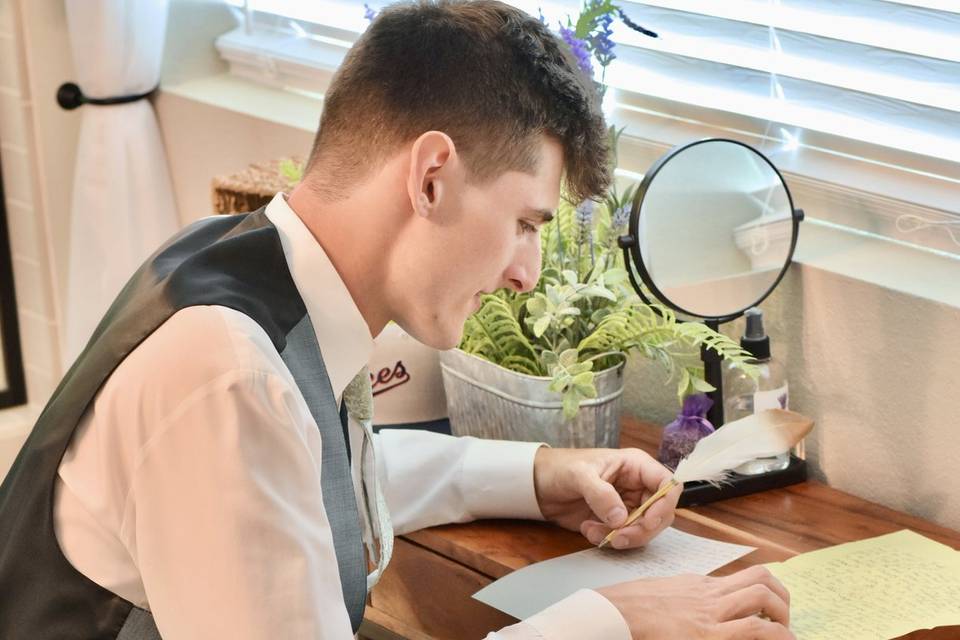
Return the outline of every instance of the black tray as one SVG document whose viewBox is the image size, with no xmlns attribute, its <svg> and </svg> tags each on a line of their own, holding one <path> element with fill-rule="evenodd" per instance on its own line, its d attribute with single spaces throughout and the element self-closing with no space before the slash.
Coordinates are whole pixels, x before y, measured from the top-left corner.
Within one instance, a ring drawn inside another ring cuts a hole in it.
<svg viewBox="0 0 960 640">
<path fill-rule="evenodd" d="M 791 454 L 790 464 L 784 469 L 756 475 L 743 475 L 734 473 L 728 484 L 725 484 L 718 488 L 705 482 L 686 483 L 679 502 L 680 507 L 692 506 L 750 494 L 770 489 L 783 487 L 803 482 L 807 479 L 807 466 L 805 461 Z"/>
</svg>

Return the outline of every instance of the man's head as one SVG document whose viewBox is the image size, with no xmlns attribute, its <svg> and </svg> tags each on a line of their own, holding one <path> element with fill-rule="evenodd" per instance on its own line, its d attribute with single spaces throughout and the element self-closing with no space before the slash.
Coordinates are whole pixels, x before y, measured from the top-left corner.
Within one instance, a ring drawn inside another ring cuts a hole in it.
<svg viewBox="0 0 960 640">
<path fill-rule="evenodd" d="M 380 194 L 382 206 L 400 214 L 383 217 L 383 230 L 389 230 L 383 300 L 391 318 L 424 343 L 440 348 L 456 346 L 465 319 L 476 307 L 477 293 L 506 287 L 524 291 L 536 285 L 540 266 L 539 227 L 558 204 L 562 176 L 571 200 L 602 195 L 609 182 L 606 130 L 592 82 L 584 76 L 564 44 L 534 17 L 494 0 L 423 0 L 390 6 L 377 17 L 347 55 L 331 83 L 303 185 L 328 204 L 348 200 L 361 189 Z"/>
</svg>

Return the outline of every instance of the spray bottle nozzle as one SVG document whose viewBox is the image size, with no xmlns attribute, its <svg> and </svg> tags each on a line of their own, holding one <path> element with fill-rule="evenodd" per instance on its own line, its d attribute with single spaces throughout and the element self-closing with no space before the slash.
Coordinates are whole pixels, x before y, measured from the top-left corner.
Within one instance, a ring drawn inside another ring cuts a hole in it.
<svg viewBox="0 0 960 640">
<path fill-rule="evenodd" d="M 745 337 L 751 339 L 759 339 L 765 337 L 765 332 L 763 322 L 763 312 L 758 308 L 754 307 L 747 310 L 745 313 L 746 322 Z"/>
<path fill-rule="evenodd" d="M 741 346 L 758 360 L 770 359 L 770 344 L 769 337 L 766 335 L 763 322 L 763 312 L 758 308 L 754 307 L 749 309 L 745 312 L 746 324 L 745 332 L 740 341 Z"/>
</svg>

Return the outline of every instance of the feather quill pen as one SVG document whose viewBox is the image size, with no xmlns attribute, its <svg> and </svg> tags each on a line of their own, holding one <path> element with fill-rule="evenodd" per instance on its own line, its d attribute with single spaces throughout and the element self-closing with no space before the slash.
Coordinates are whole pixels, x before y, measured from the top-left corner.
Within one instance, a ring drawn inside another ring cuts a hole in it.
<svg viewBox="0 0 960 640">
<path fill-rule="evenodd" d="M 718 485 L 729 479 L 733 469 L 750 460 L 761 457 L 774 456 L 789 450 L 807 435 L 813 427 L 814 421 L 798 413 L 781 409 L 769 409 L 726 424 L 698 442 L 691 453 L 679 462 L 672 478 L 639 507 L 632 512 L 622 526 L 611 531 L 598 546 L 602 548 L 623 528 L 633 523 L 657 500 L 667 494 L 674 487 L 688 482 L 703 481 Z"/>
</svg>

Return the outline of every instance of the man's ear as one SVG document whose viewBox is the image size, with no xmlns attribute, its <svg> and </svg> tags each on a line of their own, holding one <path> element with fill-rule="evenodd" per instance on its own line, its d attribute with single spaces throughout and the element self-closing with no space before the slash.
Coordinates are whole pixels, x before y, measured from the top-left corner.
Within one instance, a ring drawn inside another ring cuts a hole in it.
<svg viewBox="0 0 960 640">
<path fill-rule="evenodd" d="M 425 217 L 432 214 L 445 194 L 445 187 L 449 184 L 458 164 L 456 148 L 451 138 L 443 132 L 429 131 L 422 134 L 413 144 L 410 151 L 410 162 L 407 183 L 408 193 L 414 213 Z"/>
</svg>

